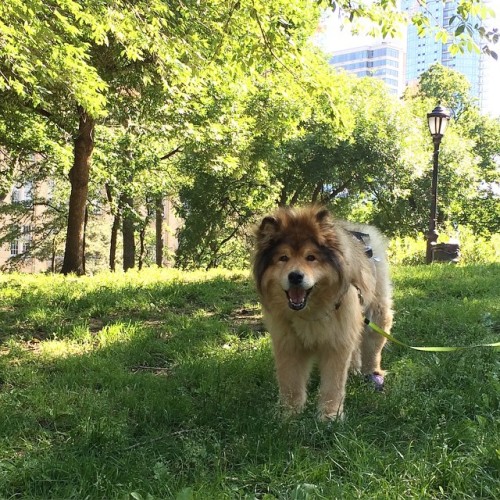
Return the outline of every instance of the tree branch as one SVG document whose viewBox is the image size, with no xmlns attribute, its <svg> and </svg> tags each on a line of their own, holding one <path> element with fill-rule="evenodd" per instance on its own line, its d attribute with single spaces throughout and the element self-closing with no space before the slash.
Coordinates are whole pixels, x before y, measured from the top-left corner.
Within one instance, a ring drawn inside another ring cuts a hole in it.
<svg viewBox="0 0 500 500">
<path fill-rule="evenodd" d="M 327 198 L 328 201 L 330 201 L 347 188 L 350 184 L 354 177 L 355 176 L 351 176 L 350 178 L 334 190 L 330 192 Z"/>
<path fill-rule="evenodd" d="M 240 7 L 240 0 L 236 0 L 233 5 L 231 5 L 228 15 L 223 27 L 222 34 L 218 43 L 209 59 L 210 62 L 214 61 L 215 58 L 221 47 L 224 40 L 225 36 L 228 32 L 229 24 L 231 20 L 236 9 Z"/>
<path fill-rule="evenodd" d="M 53 124 L 63 132 L 71 136 L 73 135 L 73 131 L 67 129 L 65 125 L 56 120 L 54 114 L 47 110 L 38 106 L 33 107 L 26 104 L 23 104 L 29 109 L 33 110 L 37 114 L 46 118 Z"/>
<path fill-rule="evenodd" d="M 61 209 L 47 202 L 38 201 L 33 203 L 33 206 L 44 206 L 50 208 L 56 212 L 62 214 L 68 213 L 67 212 L 67 210 L 63 209 Z"/>
<path fill-rule="evenodd" d="M 275 54 L 272 46 L 267 37 L 265 33 L 258 14 L 257 10 L 254 5 L 253 11 L 254 11 L 255 18 L 257 22 L 265 46 L 273 58 L 293 77 L 299 84 L 302 87 L 297 76 L 279 57 Z"/>
<path fill-rule="evenodd" d="M 158 159 L 161 161 L 169 159 L 176 154 L 181 151 L 182 151 L 182 146 L 179 146 L 167 153 L 163 156 Z"/>
</svg>

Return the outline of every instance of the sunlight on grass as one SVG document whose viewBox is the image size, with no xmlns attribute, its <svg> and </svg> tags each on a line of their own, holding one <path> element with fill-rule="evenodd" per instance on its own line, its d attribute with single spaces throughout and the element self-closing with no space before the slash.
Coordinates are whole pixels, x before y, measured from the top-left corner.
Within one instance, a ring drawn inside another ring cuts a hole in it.
<svg viewBox="0 0 500 500">
<path fill-rule="evenodd" d="M 114 323 L 116 324 L 109 325 L 105 327 L 98 333 L 96 338 L 100 347 L 104 348 L 118 342 L 127 342 L 136 334 L 137 330 L 134 326 L 130 325 L 126 325 L 122 323 Z"/>
<path fill-rule="evenodd" d="M 40 344 L 40 353 L 45 359 L 56 358 L 64 358 L 70 356 L 81 355 L 91 350 L 90 344 L 85 347 L 80 344 L 76 344 L 72 342 L 64 340 L 48 340 Z"/>
<path fill-rule="evenodd" d="M 411 352 L 394 344 L 386 346 L 383 363 L 388 370 L 385 394 L 374 393 L 359 377 L 351 376 L 347 388 L 346 421 L 323 424 L 316 419 L 317 375 L 315 371 L 310 386 L 311 397 L 303 415 L 284 421 L 279 410 L 270 340 L 263 327 L 256 295 L 247 272 L 220 271 L 192 273 L 153 269 L 138 273 L 105 273 L 91 277 L 0 275 L 0 409 L 0 498 L 230 498 L 494 498 L 500 479 L 500 363 L 497 351 L 482 349 L 446 354 Z M 392 334 L 412 344 L 466 344 L 498 340 L 500 333 L 500 265 L 460 267 L 440 266 L 394 267 L 396 321 Z"/>
</svg>

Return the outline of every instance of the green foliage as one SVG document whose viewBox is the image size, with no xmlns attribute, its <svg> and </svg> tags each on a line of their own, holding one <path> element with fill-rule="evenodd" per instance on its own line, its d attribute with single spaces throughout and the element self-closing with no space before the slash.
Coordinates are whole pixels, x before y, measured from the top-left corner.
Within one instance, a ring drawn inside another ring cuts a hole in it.
<svg viewBox="0 0 500 500">
<path fill-rule="evenodd" d="M 10 190 L 13 183 L 34 182 L 50 176 L 57 176 L 62 172 L 68 173 L 71 163 L 71 148 L 69 143 L 60 140 L 60 131 L 56 125 L 47 121 L 38 114 L 33 114 L 27 106 L 19 105 L 18 101 L 4 94 L 0 102 L 0 148 L 2 156 L 0 164 L 0 192 Z"/>
<path fill-rule="evenodd" d="M 113 216 L 129 218 L 136 233 L 147 225 L 158 196 L 173 196 L 186 223 L 181 231 L 178 264 L 184 267 L 240 266 L 246 259 L 246 237 L 257 215 L 278 204 L 317 201 L 331 205 L 338 215 L 377 223 L 389 234 L 414 234 L 424 230 L 427 220 L 430 147 L 423 118 L 436 98 L 454 108 L 456 120 L 442 145 L 440 192 L 440 223 L 449 221 L 475 226 L 485 237 L 499 229 L 498 198 L 495 192 L 500 124 L 480 118 L 463 80 L 456 74 L 436 66 L 422 76 L 418 92 L 404 104 L 393 99 L 374 80 L 358 80 L 331 72 L 323 56 L 309 45 L 322 7 L 343 10 L 356 29 L 368 18 L 384 36 L 393 36 L 401 17 L 393 0 L 366 2 L 289 0 L 240 2 L 214 1 L 100 1 L 56 0 L 52 2 L 5 0 L 0 7 L 0 147 L 2 151 L 0 193 L 5 196 L 13 183 L 53 180 L 67 194 L 67 175 L 73 160 L 73 141 L 77 128 L 78 108 L 96 120 L 89 206 L 109 204 L 108 210 Z M 454 49 L 475 48 L 472 38 L 478 33 L 493 43 L 498 36 L 474 25 L 476 18 L 486 19 L 491 13 L 477 1 L 460 1 L 455 23 Z M 43 231 L 61 232 L 61 198 L 49 213 Z M 428 15 L 413 19 L 422 32 L 434 28 Z M 92 260 L 105 253 L 97 240 L 88 242 Z M 8 240 L 18 229 L 5 223 L 4 240 Z M 447 37 L 441 26 L 437 36 Z"/>
<path fill-rule="evenodd" d="M 113 213 L 132 213 L 136 227 L 145 223 L 136 205 L 150 205 L 152 196 L 169 194 L 177 180 L 171 169 L 167 171 L 162 162 L 171 150 L 182 150 L 201 121 L 205 127 L 216 129 L 219 117 L 204 118 L 204 103 L 199 100 L 205 93 L 205 88 L 219 88 L 242 83 L 252 71 L 262 75 L 272 63 L 283 67 L 300 58 L 300 49 L 316 25 L 320 10 L 304 0 L 270 2 L 175 2 L 159 0 L 145 2 L 127 1 L 99 2 L 57 1 L 55 6 L 34 0 L 28 4 L 8 0 L 0 6 L 1 27 L 0 90 L 15 108 L 24 108 L 27 114 L 22 126 L 30 125 L 31 115 L 42 116 L 59 132 L 58 140 L 67 144 L 75 137 L 77 107 L 93 119 L 106 120 L 105 127 L 97 127 L 97 133 L 108 127 L 102 140 L 97 139 L 98 175 L 95 180 L 106 182 L 113 199 L 131 199 L 127 207 L 112 207 Z M 71 220 L 73 225 L 82 226 L 81 209 Z M 86 189 L 87 181 L 84 177 L 72 180 Z M 171 182 L 164 181 L 168 174 L 173 178 Z M 26 147 L 28 155 L 34 150 Z"/>
<path fill-rule="evenodd" d="M 207 73 L 218 73 L 221 65 L 237 74 L 251 67 L 258 66 L 285 52 L 291 53 L 293 44 L 299 44 L 313 27 L 320 10 L 307 8 L 310 4 L 302 0 L 267 2 L 228 3 L 221 0 L 210 2 L 138 1 L 119 0 L 103 3 L 98 1 L 82 2 L 75 0 L 56 1 L 54 5 L 36 0 L 27 3 L 16 0 L 6 0 L 0 9 L 3 54 L 0 60 L 1 75 L 0 88 L 55 114 L 80 104 L 91 116 L 98 117 L 106 113 L 109 98 L 116 98 L 117 90 L 149 85 L 159 78 L 168 94 L 184 92 L 199 85 Z"/>
<path fill-rule="evenodd" d="M 290 168 L 294 167 L 291 144 L 297 143 L 316 129 L 317 139 L 326 143 L 344 135 L 349 118 L 341 89 L 345 89 L 345 80 L 331 81 L 331 73 L 325 61 L 305 46 L 302 51 L 307 58 L 307 65 L 298 62 L 286 67 L 278 63 L 270 65 L 264 75 L 255 75 L 237 83 L 227 83 L 223 86 L 209 86 L 200 90 L 197 99 L 203 104 L 203 108 L 191 107 L 189 116 L 193 125 L 185 142 L 177 167 L 187 181 L 180 190 L 179 214 L 185 220 L 179 236 L 180 243 L 177 260 L 178 264 L 187 267 L 224 265 L 229 268 L 242 263 L 241 256 L 245 254 L 244 239 L 249 226 L 255 219 L 255 215 L 272 207 L 278 199 L 288 196 L 286 183 L 289 178 Z M 346 115 L 345 123 L 341 123 L 341 117 Z M 314 186 L 303 193 L 305 197 Z"/>
<path fill-rule="evenodd" d="M 419 79 L 419 94 L 423 99 L 428 99 L 431 106 L 435 106 L 442 105 L 450 110 L 454 119 L 458 121 L 462 115 L 477 105 L 470 94 L 471 84 L 464 75 L 450 68 L 445 67 L 438 63 L 436 63 L 422 73 Z"/>
<path fill-rule="evenodd" d="M 271 346 L 262 326 L 256 295 L 246 272 L 182 272 L 174 270 L 150 270 L 146 272 L 104 273 L 94 277 L 0 275 L 0 408 L 0 497 L 47 498 L 353 498 L 464 498 L 495 497 L 499 479 L 499 405 L 498 352 L 486 349 L 436 354 L 413 352 L 391 344 L 385 349 L 384 366 L 389 370 L 384 394 L 376 393 L 354 374 L 348 381 L 345 422 L 327 425 L 317 422 L 313 400 L 300 417 L 284 421 L 278 410 Z M 497 341 L 500 328 L 500 267 L 488 265 L 394 267 L 396 321 L 393 335 L 413 345 L 464 345 Z M 313 395 L 317 389 L 316 376 L 309 387 Z"/>
<path fill-rule="evenodd" d="M 179 213 L 186 222 L 179 235 L 178 263 L 183 266 L 240 265 L 248 227 L 261 214 L 276 204 L 293 204 L 319 202 L 331 205 L 339 216 L 348 216 L 353 209 L 376 200 L 378 209 L 369 216 L 376 219 L 384 209 L 388 215 L 386 220 L 397 224 L 398 219 L 390 213 L 390 206 L 413 179 L 417 146 L 413 139 L 418 134 L 412 118 L 388 92 L 381 82 L 371 79 L 358 79 L 333 72 L 323 59 L 315 59 L 316 85 L 301 86 L 287 73 L 278 68 L 263 80 L 247 86 L 246 93 L 242 92 L 223 95 L 220 90 L 212 94 L 218 97 L 212 106 L 219 114 L 219 123 L 215 128 L 210 121 L 207 128 L 197 127 L 190 145 L 184 149 L 179 168 L 191 182 L 181 189 L 181 205 Z M 242 113 L 239 121 L 227 118 L 228 109 Z M 387 223 L 385 229 L 396 230 Z M 230 129 L 224 125 L 232 122 Z"/>
<path fill-rule="evenodd" d="M 497 157 L 499 153 L 497 135 L 500 131 L 500 121 L 481 115 L 469 92 L 469 86 L 462 76 L 437 64 L 422 74 L 417 88 L 408 88 L 404 99 L 421 128 L 415 131 L 413 139 L 414 145 L 413 154 L 407 158 L 413 165 L 413 175 L 403 178 L 399 186 L 399 195 L 392 199 L 385 212 L 372 219 L 392 234 L 411 235 L 426 231 L 430 204 L 430 195 L 432 144 L 428 131 L 425 117 L 439 101 L 452 108 L 454 117 L 451 121 L 440 146 L 438 189 L 438 222 L 443 225 L 447 223 L 467 225 L 487 238 L 498 231 L 498 216 L 500 205 L 495 182 L 498 177 Z"/>
<path fill-rule="evenodd" d="M 500 152 L 500 120 L 477 114 L 470 113 L 466 125 L 466 135 L 474 142 L 473 150 L 477 157 L 477 177 L 476 190 L 473 196 L 464 198 L 457 215 L 457 221 L 474 229 L 476 233 L 486 236 L 500 232 L 500 200 L 498 182 L 500 175 L 500 167 L 498 163 Z"/>
<path fill-rule="evenodd" d="M 179 245 L 176 255 L 176 266 L 193 269 L 200 268 L 226 267 L 231 269 L 243 267 L 248 259 L 248 250 L 244 243 L 248 227 L 255 219 L 255 213 L 267 203 L 267 187 L 265 171 L 259 172 L 255 169 L 252 173 L 239 176 L 202 174 L 197 175 L 197 182 L 202 182 L 204 189 L 202 193 L 198 184 L 181 190 L 180 195 L 185 205 L 178 208 L 178 213 L 184 220 L 182 228 L 178 235 Z"/>
<path fill-rule="evenodd" d="M 58 2 L 53 6 L 41 1 L 33 0 L 27 3 L 16 0 L 6 0 L 0 8 L 0 29 L 2 46 L 0 91 L 15 93 L 23 100 L 31 101 L 34 107 L 43 107 L 53 99 L 55 89 L 59 95 L 63 93 L 72 100 L 78 102 L 93 114 L 98 115 L 103 112 L 105 101 L 103 93 L 106 89 L 106 84 L 90 62 L 89 41 L 99 36 L 98 31 L 102 32 L 108 11 L 96 2 L 90 2 L 85 13 L 79 2 L 74 1 Z M 66 101 L 58 105 L 66 109 Z"/>
<path fill-rule="evenodd" d="M 285 73 L 278 71 L 253 87 L 249 84 L 244 92 L 228 94 L 225 100 L 220 91 L 214 109 L 218 112 L 222 123 L 227 109 L 238 110 L 243 118 L 231 127 L 199 128 L 193 136 L 193 146 L 184 152 L 181 169 L 191 181 L 181 192 L 181 215 L 187 221 L 180 233 L 178 264 L 186 266 L 240 265 L 245 252 L 245 240 L 249 225 L 273 204 L 300 204 L 314 201 L 328 204 L 337 216 L 377 224 L 388 235 L 414 236 L 426 230 L 429 218 L 432 146 L 425 117 L 435 104 L 431 90 L 447 104 L 454 106 L 457 119 L 451 122 L 441 146 L 438 201 L 439 223 L 467 224 L 486 237 L 496 232 L 500 204 L 494 189 L 497 170 L 499 121 L 480 116 L 468 94 L 466 82 L 455 72 L 436 65 L 423 75 L 417 91 L 407 93 L 403 102 L 393 99 L 380 82 L 333 73 L 318 60 L 314 69 L 321 86 L 308 88 L 308 94 Z M 333 103 L 334 114 L 330 113 L 329 103 Z M 435 77 L 433 89 L 428 83 Z M 227 157 L 220 154 L 227 149 Z"/>
<path fill-rule="evenodd" d="M 362 213 L 362 207 L 366 207 L 365 220 L 380 224 L 389 232 L 397 232 L 396 224 L 402 220 L 402 216 L 394 217 L 394 208 L 398 199 L 407 195 L 408 185 L 413 182 L 418 172 L 419 147 L 418 136 L 418 129 L 412 116 L 399 100 L 395 99 L 381 83 L 370 78 L 355 81 L 350 98 L 350 109 L 354 116 L 355 124 L 354 130 L 349 138 L 340 142 L 334 150 L 330 161 L 335 163 L 340 167 L 337 171 L 337 182 L 346 190 L 343 196 L 325 198 L 341 216 L 350 217 L 352 209 Z"/>
</svg>

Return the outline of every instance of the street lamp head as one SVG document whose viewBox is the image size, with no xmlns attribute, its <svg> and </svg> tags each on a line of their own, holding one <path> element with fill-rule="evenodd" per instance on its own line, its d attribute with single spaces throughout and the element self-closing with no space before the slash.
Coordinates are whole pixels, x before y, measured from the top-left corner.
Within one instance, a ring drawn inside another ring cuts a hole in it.
<svg viewBox="0 0 500 500">
<path fill-rule="evenodd" d="M 428 123 L 431 136 L 435 139 L 439 139 L 440 140 L 443 136 L 447 126 L 450 116 L 448 112 L 445 108 L 441 106 L 437 106 L 432 112 L 427 114 Z"/>
</svg>

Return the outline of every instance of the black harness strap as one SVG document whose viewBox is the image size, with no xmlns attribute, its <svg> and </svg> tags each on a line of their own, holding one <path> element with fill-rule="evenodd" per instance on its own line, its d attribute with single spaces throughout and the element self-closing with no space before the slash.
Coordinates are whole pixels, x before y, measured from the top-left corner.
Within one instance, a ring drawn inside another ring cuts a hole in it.
<svg viewBox="0 0 500 500">
<path fill-rule="evenodd" d="M 372 258 L 373 256 L 373 252 L 372 247 L 367 244 L 367 243 L 370 239 L 370 235 L 366 233 L 364 233 L 357 231 L 349 231 L 350 234 L 360 242 L 364 244 L 365 246 L 365 254 L 368 258 Z"/>
<path fill-rule="evenodd" d="M 373 258 L 373 252 L 372 247 L 367 244 L 370 239 L 370 234 L 357 231 L 351 231 L 347 231 L 356 239 L 361 243 L 365 245 L 365 253 L 366 257 L 370 259 Z M 358 297 L 362 306 L 364 301 L 360 288 L 356 284 L 352 283 L 350 284 L 355 287 L 358 293 Z M 338 310 L 342 303 L 345 293 L 344 293 L 339 300 L 335 305 L 335 310 Z"/>
</svg>

